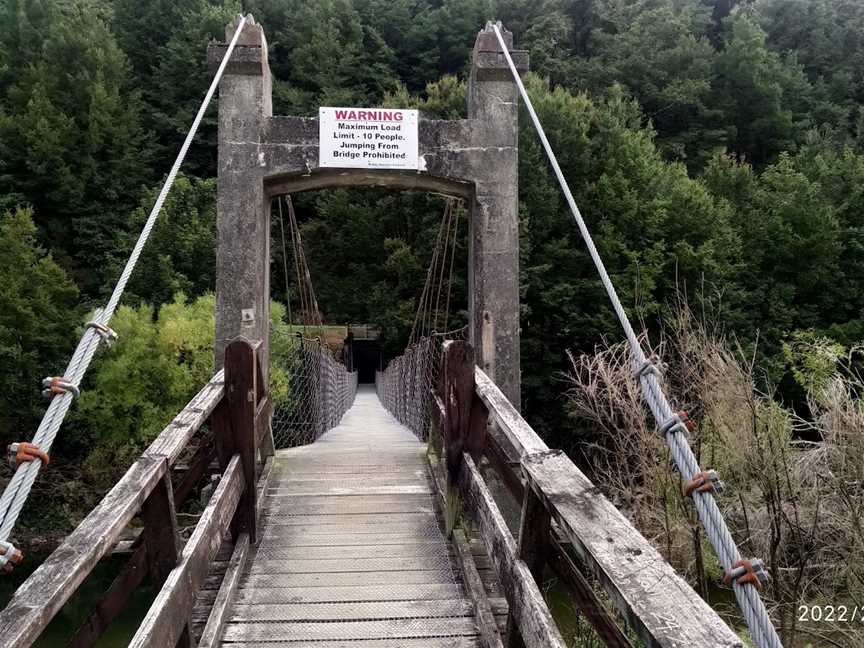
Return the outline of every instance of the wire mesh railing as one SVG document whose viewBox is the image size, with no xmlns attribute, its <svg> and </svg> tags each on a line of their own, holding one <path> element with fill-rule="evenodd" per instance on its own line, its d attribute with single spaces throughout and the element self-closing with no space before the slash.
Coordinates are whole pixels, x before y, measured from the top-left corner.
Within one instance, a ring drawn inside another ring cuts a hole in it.
<svg viewBox="0 0 864 648">
<path fill-rule="evenodd" d="M 393 359 L 384 370 L 376 373 L 376 388 L 379 399 L 387 410 L 401 423 L 410 430 L 422 441 L 427 441 L 431 419 L 431 391 L 439 374 L 443 342 L 449 339 L 464 339 L 467 328 L 462 328 L 445 333 L 434 333 L 410 345 L 401 356 Z"/>
<path fill-rule="evenodd" d="M 274 444 L 277 449 L 309 444 L 315 441 L 325 432 L 336 426 L 354 401 L 357 388 L 357 373 L 348 371 L 344 365 L 336 360 L 328 345 L 319 339 L 310 339 L 297 335 L 272 335 L 271 340 L 271 367 L 280 373 L 279 379 L 287 384 L 278 386 L 272 422 Z"/>
</svg>

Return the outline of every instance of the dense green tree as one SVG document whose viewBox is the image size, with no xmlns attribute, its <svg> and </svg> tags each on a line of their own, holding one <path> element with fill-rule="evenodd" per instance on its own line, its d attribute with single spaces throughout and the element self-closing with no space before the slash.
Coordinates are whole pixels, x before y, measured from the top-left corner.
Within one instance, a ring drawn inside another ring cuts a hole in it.
<svg viewBox="0 0 864 648">
<path fill-rule="evenodd" d="M 30 210 L 17 210 L 0 216 L 0 299 L 0 428 L 0 444 L 29 439 L 44 408 L 40 385 L 42 378 L 62 372 L 73 344 L 80 313 L 76 305 L 78 292 L 74 284 L 46 251 L 37 244 L 36 231 Z"/>
<path fill-rule="evenodd" d="M 191 298 L 196 298 L 215 289 L 216 243 L 216 179 L 200 180 L 179 175 L 174 183 L 128 287 L 125 300 L 130 303 L 138 300 L 157 305 L 170 302 L 174 294 L 182 293 Z M 161 187 L 154 187 L 142 200 L 130 219 L 133 225 L 132 232 L 136 238 L 149 214 Z M 135 240 L 131 237 L 124 244 L 124 250 L 131 250 Z M 114 276 L 118 275 L 121 269 L 118 264 Z"/>
<path fill-rule="evenodd" d="M 5 117 L 0 119 L 0 157 L 4 162 L 0 183 L 0 193 L 13 193 L 36 208 L 36 221 L 58 259 L 90 296 L 96 294 L 105 283 L 100 274 L 92 269 L 102 267 L 116 256 L 118 238 L 126 229 L 128 215 L 141 182 L 149 179 L 147 140 L 140 124 L 141 96 L 133 86 L 128 63 L 98 12 L 81 1 L 50 12 L 46 23 L 38 30 L 44 40 L 27 65 L 16 66 L 3 98 Z M 9 16 L 22 34 L 32 27 L 26 5 Z"/>
</svg>

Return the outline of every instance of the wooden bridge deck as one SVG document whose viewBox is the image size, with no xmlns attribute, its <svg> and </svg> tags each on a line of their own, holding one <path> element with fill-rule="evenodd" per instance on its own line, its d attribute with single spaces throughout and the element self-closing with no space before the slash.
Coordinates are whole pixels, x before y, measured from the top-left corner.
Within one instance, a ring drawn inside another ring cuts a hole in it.
<svg viewBox="0 0 864 648">
<path fill-rule="evenodd" d="M 384 409 L 373 390 L 362 389 L 340 424 L 311 445 L 277 452 L 264 499 L 258 546 L 250 547 L 233 603 L 227 608 L 221 645 L 249 646 L 257 643 L 290 641 L 295 648 L 309 645 L 334 647 L 349 644 L 358 648 L 462 646 L 466 648 L 480 645 L 473 605 L 463 589 L 451 547 L 440 530 L 425 446 Z"/>
</svg>

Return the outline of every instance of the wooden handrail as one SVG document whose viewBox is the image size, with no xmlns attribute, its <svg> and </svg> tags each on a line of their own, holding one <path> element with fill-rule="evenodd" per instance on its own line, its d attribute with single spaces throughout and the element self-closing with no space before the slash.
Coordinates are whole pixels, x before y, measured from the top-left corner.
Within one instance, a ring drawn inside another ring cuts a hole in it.
<svg viewBox="0 0 864 648">
<path fill-rule="evenodd" d="M 465 439 L 478 434 L 465 423 L 456 425 L 450 400 L 465 387 L 452 385 L 452 377 L 461 374 L 451 363 L 474 357 L 467 342 L 446 342 L 442 370 L 443 395 L 433 408 L 440 419 L 449 471 L 455 473 L 446 482 L 458 481 L 467 510 L 477 522 L 509 602 L 516 602 L 519 607 L 511 610 L 510 625 L 516 627 L 525 646 L 555 645 L 548 637 L 542 615 L 525 613 L 525 601 L 539 610 L 539 603 L 532 598 L 533 587 L 541 584 L 543 564 L 550 563 L 557 568 L 575 571 L 563 580 L 573 582 L 577 600 L 589 607 L 587 617 L 610 645 L 627 646 L 629 642 L 587 586 L 587 581 L 563 546 L 570 545 L 584 567 L 592 573 L 624 619 L 647 645 L 673 648 L 688 645 L 740 648 L 743 644 L 737 636 L 563 452 L 550 449 L 481 368 L 474 367 L 461 370 L 473 374 L 475 397 L 498 429 L 485 437 L 483 452 L 511 492 L 523 498 L 519 543 L 498 520 L 500 513 L 491 497 L 487 497 L 482 475 L 476 467 L 476 452 L 462 454 L 462 460 L 454 468 L 453 451 L 470 445 Z M 518 638 L 509 637 L 510 645 L 518 645 Z M 468 404 L 460 401 L 459 408 L 464 412 Z"/>
<path fill-rule="evenodd" d="M 192 436 L 204 423 L 222 399 L 224 392 L 224 379 L 221 370 L 211 380 L 168 425 L 93 510 L 64 541 L 18 589 L 0 615 L 0 644 L 5 648 L 24 647 L 32 644 L 105 554 L 114 546 L 120 535 L 176 461 Z"/>
</svg>

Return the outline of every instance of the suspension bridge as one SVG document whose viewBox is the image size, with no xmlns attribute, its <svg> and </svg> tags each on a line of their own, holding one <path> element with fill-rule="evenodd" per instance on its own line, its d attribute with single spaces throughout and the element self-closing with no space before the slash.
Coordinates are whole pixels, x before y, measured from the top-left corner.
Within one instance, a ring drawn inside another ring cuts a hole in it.
<svg viewBox="0 0 864 648">
<path fill-rule="evenodd" d="M 0 500 L 0 564 L 7 572 L 23 559 L 11 539 L 20 512 L 94 354 L 114 336 L 109 323 L 210 100 L 219 89 L 219 131 L 216 374 L 169 424 L 88 516 L 23 584 L 0 614 L 0 647 L 32 645 L 101 559 L 123 544 L 128 559 L 69 646 L 93 646 L 145 581 L 158 591 L 130 646 L 450 647 L 568 646 L 544 589 L 552 574 L 598 638 L 606 646 L 741 647 L 744 643 L 562 452 L 549 448 L 520 415 L 517 171 L 517 113 L 522 98 L 632 349 L 633 371 L 703 525 L 758 648 L 781 646 L 758 592 L 766 574 L 759 560 L 742 560 L 715 501 L 722 487 L 717 475 L 700 467 L 687 442 L 687 416 L 672 409 L 663 390 L 661 364 L 645 356 L 520 80 L 529 56 L 512 48 L 512 35 L 490 22 L 478 34 L 471 57 L 467 120 L 418 120 L 416 170 L 319 166 L 320 126 L 317 119 L 272 116 L 265 31 L 248 15 L 226 27 L 226 41 L 208 47 L 214 79 L 110 301 L 89 324 L 65 374 L 46 381 L 50 405 L 31 443 L 16 444 L 17 469 Z M 287 340 L 271 339 L 269 319 L 270 218 L 279 213 L 284 258 L 286 213 L 300 295 L 297 318 L 310 326 L 322 325 L 289 194 L 340 186 L 377 186 L 433 192 L 449 197 L 408 349 L 376 375 L 375 388 L 361 384 L 324 341 L 299 334 Z M 464 204 L 469 242 L 469 325 L 446 334 L 450 287 L 459 214 Z M 279 347 L 290 395 L 278 403 L 268 389 L 272 347 Z M 188 538 L 179 536 L 178 512 L 201 490 L 207 502 Z"/>
</svg>

